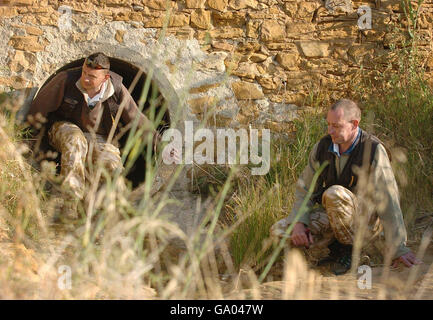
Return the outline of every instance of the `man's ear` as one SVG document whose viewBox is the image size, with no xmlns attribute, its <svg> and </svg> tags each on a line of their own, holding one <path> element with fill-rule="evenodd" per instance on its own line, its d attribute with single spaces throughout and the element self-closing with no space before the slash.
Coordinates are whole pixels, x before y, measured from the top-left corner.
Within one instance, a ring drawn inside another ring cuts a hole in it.
<svg viewBox="0 0 433 320">
<path fill-rule="evenodd" d="M 110 74 L 108 72 L 105 76 L 105 80 L 106 80 L 110 78 Z"/>
<path fill-rule="evenodd" d="M 353 123 L 355 130 L 359 125 L 359 120 L 355 120 L 357 119 L 353 120 L 352 121 L 352 125 Z"/>
</svg>

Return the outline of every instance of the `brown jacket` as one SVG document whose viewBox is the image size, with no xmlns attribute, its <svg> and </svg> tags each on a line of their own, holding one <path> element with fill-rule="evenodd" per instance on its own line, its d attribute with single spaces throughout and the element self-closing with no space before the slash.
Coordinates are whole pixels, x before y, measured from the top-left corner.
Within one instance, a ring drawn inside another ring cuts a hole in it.
<svg viewBox="0 0 433 320">
<path fill-rule="evenodd" d="M 121 103 L 125 103 L 121 116 L 119 125 L 115 132 L 117 134 L 122 126 L 132 125 L 133 120 L 138 117 L 138 127 L 146 126 L 145 133 L 154 131 L 151 123 L 139 110 L 135 102 L 122 82 L 122 76 L 110 71 L 110 75 L 105 92 L 101 100 L 91 109 L 87 104 L 87 95 L 85 91 L 81 86 L 80 81 L 82 67 L 79 67 L 61 72 L 41 88 L 31 105 L 28 115 L 28 120 L 31 125 L 37 127 L 37 123 L 43 119 L 47 120 L 47 128 L 48 130 L 55 121 L 68 121 L 73 123 L 80 127 L 84 132 L 89 132 L 93 130 L 97 133 L 106 136 L 108 136 Z"/>
</svg>

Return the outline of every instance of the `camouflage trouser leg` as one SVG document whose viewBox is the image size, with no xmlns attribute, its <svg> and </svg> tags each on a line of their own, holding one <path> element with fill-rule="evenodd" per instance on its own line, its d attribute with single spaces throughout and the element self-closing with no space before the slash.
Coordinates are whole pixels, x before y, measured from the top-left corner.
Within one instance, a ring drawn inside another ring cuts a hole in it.
<svg viewBox="0 0 433 320">
<path fill-rule="evenodd" d="M 334 185 L 327 189 L 322 196 L 322 206 L 313 209 L 310 213 L 309 229 L 313 237 L 313 243 L 308 249 L 304 249 L 306 255 L 310 261 L 315 262 L 328 256 L 330 252 L 328 247 L 333 241 L 337 240 L 343 244 L 349 245 L 353 244 L 357 222 L 355 218 L 360 216 L 359 207 L 357 198 L 350 190 L 338 185 Z M 365 244 L 372 241 L 381 231 L 380 223 L 378 219 L 374 220 L 368 222 L 368 226 L 363 239 Z M 282 219 L 273 226 L 271 230 L 272 234 L 280 236 L 288 226 L 287 220 Z"/>
<path fill-rule="evenodd" d="M 82 199 L 84 194 L 85 178 L 85 162 L 88 149 L 88 145 L 85 136 L 79 127 L 72 123 L 61 121 L 53 124 L 48 133 L 49 141 L 52 146 L 59 152 L 61 153 L 61 172 L 60 174 L 63 179 L 62 188 L 64 192 L 79 199 Z"/>
<path fill-rule="evenodd" d="M 123 170 L 123 166 L 121 161 L 120 152 L 119 148 L 110 143 L 106 143 L 105 137 L 98 135 L 93 136 L 89 133 L 85 132 L 84 135 L 88 143 L 89 147 L 88 157 L 91 157 L 92 164 L 98 164 L 98 162 L 105 168 L 107 169 L 109 173 L 113 173 L 117 169 Z"/>
<path fill-rule="evenodd" d="M 83 133 L 79 127 L 71 123 L 62 121 L 54 123 L 48 133 L 50 143 L 55 149 L 61 153 L 61 175 L 64 179 L 62 187 L 65 192 L 74 196 L 79 199 L 83 199 L 85 186 L 85 162 L 90 150 L 91 158 L 92 163 L 98 163 L 98 160 L 110 173 L 118 168 L 123 169 L 121 161 L 119 149 L 115 146 L 106 142 L 104 136 L 96 135 L 96 139 L 93 139 L 89 133 Z"/>
<path fill-rule="evenodd" d="M 324 208 L 320 206 L 321 207 L 314 208 L 310 213 L 310 219 L 309 228 L 313 238 L 313 244 L 310 245 L 308 249 L 304 249 L 304 251 L 309 260 L 313 262 L 317 262 L 322 259 L 328 256 L 330 252 L 328 247 L 335 239 L 335 237 L 329 221 L 328 216 Z"/>
<path fill-rule="evenodd" d="M 327 189 L 322 196 L 322 203 L 323 209 L 319 208 L 317 211 L 310 214 L 310 227 L 311 233 L 317 237 L 318 241 L 308 249 L 312 256 L 321 258 L 329 254 L 328 245 L 335 239 L 342 244 L 349 245 L 354 245 L 355 233 L 361 229 L 359 228 L 361 213 L 357 197 L 349 190 L 339 185 L 334 185 Z M 381 230 L 380 222 L 378 218 L 370 220 L 366 220 L 367 225 L 362 236 L 363 246 L 369 243 L 378 236 Z"/>
</svg>

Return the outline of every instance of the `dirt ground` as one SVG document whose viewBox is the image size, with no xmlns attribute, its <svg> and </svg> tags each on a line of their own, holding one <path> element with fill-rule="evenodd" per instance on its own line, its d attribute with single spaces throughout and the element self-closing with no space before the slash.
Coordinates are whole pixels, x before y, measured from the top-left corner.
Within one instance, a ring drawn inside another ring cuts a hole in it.
<svg viewBox="0 0 433 320">
<path fill-rule="evenodd" d="M 424 255 L 422 264 L 408 269 L 402 265 L 394 269 L 379 266 L 371 268 L 371 288 L 366 286 L 364 271 L 353 274 L 349 273 L 342 275 L 336 276 L 330 272 L 329 268 L 308 268 L 300 262 L 291 263 L 286 274 L 283 270 L 282 281 L 272 281 L 264 283 L 257 288 L 232 292 L 231 297 L 235 298 L 272 299 L 314 299 L 335 300 L 358 299 L 364 300 L 403 299 L 429 300 L 433 299 L 433 245 L 429 246 Z M 417 248 L 412 248 L 415 253 Z"/>
</svg>

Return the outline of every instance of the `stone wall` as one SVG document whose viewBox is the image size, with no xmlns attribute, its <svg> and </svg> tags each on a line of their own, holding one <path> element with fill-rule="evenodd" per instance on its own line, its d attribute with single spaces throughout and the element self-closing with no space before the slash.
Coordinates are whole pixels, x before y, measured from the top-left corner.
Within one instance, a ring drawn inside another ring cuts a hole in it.
<svg viewBox="0 0 433 320">
<path fill-rule="evenodd" d="M 55 0 L 0 0 L 0 88 L 20 89 L 40 86 L 48 76 L 64 65 L 96 50 L 104 51 L 109 55 L 132 63 L 146 72 L 153 72 L 164 96 L 172 102 L 170 113 L 173 118 L 198 120 L 207 117 L 210 123 L 219 126 L 244 127 L 251 125 L 257 128 L 266 127 L 278 134 L 291 130 L 291 121 L 296 115 L 296 108 L 309 105 L 309 96 L 325 89 L 335 99 L 345 95 L 353 79 L 362 67 L 367 69 L 378 61 L 385 63 L 391 44 L 395 39 L 392 29 L 393 23 L 404 22 L 400 0 L 353 1 L 347 0 L 184 0 L 180 1 L 146 0 L 59 1 Z M 433 16 L 433 0 L 426 0 L 420 10 L 419 25 L 428 76 L 433 70 L 432 38 Z M 358 25 L 359 15 L 356 10 L 364 4 L 372 9 L 372 30 L 361 30 Z M 209 109 L 216 112 L 209 116 Z M 61 6 L 67 6 L 65 12 Z"/>
</svg>

